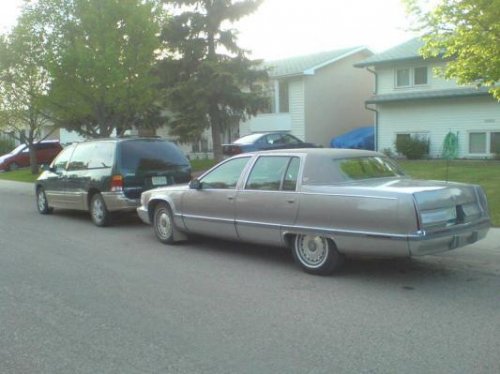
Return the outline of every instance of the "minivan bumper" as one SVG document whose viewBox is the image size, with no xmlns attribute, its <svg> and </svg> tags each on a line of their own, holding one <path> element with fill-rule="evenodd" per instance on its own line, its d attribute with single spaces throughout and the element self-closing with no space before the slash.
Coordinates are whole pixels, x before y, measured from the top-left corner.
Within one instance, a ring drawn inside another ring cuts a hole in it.
<svg viewBox="0 0 500 374">
<path fill-rule="evenodd" d="M 121 192 L 103 192 L 102 195 L 105 202 L 106 206 L 109 211 L 134 211 L 140 204 L 140 199 L 132 199 L 128 198 Z"/>
</svg>

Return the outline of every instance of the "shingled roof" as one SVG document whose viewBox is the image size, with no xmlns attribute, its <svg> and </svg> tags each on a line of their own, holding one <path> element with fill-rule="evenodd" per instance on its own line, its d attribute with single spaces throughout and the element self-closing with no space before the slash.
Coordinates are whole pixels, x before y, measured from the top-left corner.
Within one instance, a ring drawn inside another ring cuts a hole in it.
<svg viewBox="0 0 500 374">
<path fill-rule="evenodd" d="M 266 67 L 270 68 L 269 75 L 273 78 L 277 78 L 290 76 L 307 75 L 314 74 L 315 70 L 368 48 L 361 46 L 354 47 L 348 48 L 302 56 L 298 56 L 289 58 L 266 62 L 265 63 Z"/>
<path fill-rule="evenodd" d="M 360 62 L 353 65 L 357 67 L 362 67 L 376 65 L 389 62 L 395 62 L 399 61 L 412 60 L 422 58 L 418 51 L 423 47 L 424 44 L 421 38 L 417 37 L 404 43 L 389 49 L 383 52 L 374 55 Z"/>
</svg>

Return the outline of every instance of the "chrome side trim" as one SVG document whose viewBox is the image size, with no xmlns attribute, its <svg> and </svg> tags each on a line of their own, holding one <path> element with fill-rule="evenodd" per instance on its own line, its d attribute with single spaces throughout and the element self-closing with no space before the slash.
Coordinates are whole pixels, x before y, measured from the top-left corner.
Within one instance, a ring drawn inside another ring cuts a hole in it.
<svg viewBox="0 0 500 374">
<path fill-rule="evenodd" d="M 327 196 L 344 197 L 365 198 L 375 199 L 384 200 L 398 200 L 398 198 L 390 197 L 376 196 L 366 195 L 346 194 L 325 193 L 305 192 L 298 192 L 299 194 L 304 195 L 314 195 Z"/>
<path fill-rule="evenodd" d="M 202 216 L 194 215 L 193 215 L 180 214 L 178 215 L 184 219 L 188 219 L 202 221 L 214 222 L 227 223 L 235 223 L 235 219 L 230 219 L 218 218 Z"/>
</svg>

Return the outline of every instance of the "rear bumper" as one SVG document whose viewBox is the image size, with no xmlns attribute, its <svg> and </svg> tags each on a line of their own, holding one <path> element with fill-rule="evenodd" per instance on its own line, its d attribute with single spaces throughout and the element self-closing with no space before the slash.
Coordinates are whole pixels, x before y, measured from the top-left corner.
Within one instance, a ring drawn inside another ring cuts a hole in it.
<svg viewBox="0 0 500 374">
<path fill-rule="evenodd" d="M 490 221 L 488 219 L 468 225 L 464 225 L 455 229 L 451 228 L 440 232 L 434 232 L 430 233 L 423 231 L 416 234 L 409 238 L 409 248 L 411 256 L 420 256 L 447 251 L 466 246 L 484 238 L 487 234 L 490 227 Z"/>
<path fill-rule="evenodd" d="M 109 211 L 134 211 L 140 204 L 140 199 L 132 199 L 128 198 L 121 192 L 103 192 L 102 195 L 105 202 L 106 206 Z"/>
</svg>

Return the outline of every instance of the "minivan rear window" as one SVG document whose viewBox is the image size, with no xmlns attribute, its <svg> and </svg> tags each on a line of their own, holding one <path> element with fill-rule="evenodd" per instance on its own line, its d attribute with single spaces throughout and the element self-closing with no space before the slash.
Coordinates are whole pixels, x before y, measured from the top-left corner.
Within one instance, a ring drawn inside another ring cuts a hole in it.
<svg viewBox="0 0 500 374">
<path fill-rule="evenodd" d="M 170 169 L 174 166 L 186 166 L 190 163 L 177 146 L 167 141 L 151 140 L 136 140 L 134 141 L 128 141 L 120 143 L 121 149 L 120 166 L 122 170 L 134 171 L 135 172 L 156 170 L 161 171 Z"/>
</svg>

